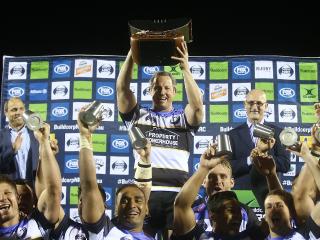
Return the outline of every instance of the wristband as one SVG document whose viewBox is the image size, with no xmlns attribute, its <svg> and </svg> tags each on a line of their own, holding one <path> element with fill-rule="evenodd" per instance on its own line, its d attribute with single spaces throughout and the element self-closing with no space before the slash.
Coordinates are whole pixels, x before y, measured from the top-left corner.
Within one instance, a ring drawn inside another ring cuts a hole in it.
<svg viewBox="0 0 320 240">
<path fill-rule="evenodd" d="M 92 143 L 91 138 L 91 134 L 89 138 L 89 139 L 85 136 L 80 134 L 80 139 L 79 137 L 80 145 L 80 149 L 86 148 L 92 151 L 93 151 Z"/>
<path fill-rule="evenodd" d="M 135 181 L 140 182 L 144 182 L 144 183 L 153 181 L 152 180 L 152 169 L 151 164 L 147 164 L 143 162 L 140 160 L 138 163 L 135 173 L 134 177 Z"/>
</svg>

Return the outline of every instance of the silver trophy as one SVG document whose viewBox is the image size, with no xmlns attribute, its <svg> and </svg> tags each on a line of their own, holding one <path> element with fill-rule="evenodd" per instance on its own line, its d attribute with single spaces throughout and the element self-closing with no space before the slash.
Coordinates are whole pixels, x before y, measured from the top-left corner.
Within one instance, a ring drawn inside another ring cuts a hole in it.
<svg viewBox="0 0 320 240">
<path fill-rule="evenodd" d="M 129 137 L 132 144 L 132 147 L 135 149 L 142 149 L 146 146 L 148 141 L 147 140 L 144 135 L 141 131 L 137 126 L 132 126 L 128 131 Z"/>
<path fill-rule="evenodd" d="M 253 136 L 259 138 L 263 139 L 264 140 L 268 140 L 274 137 L 274 129 L 270 127 L 263 124 L 257 123 L 253 125 Z"/>
<path fill-rule="evenodd" d="M 298 141 L 298 136 L 294 129 L 290 127 L 289 127 L 282 130 L 279 136 L 280 140 L 281 143 L 288 148 L 292 149 L 292 150 L 300 152 L 301 146 L 301 145 Z"/>
<path fill-rule="evenodd" d="M 41 118 L 39 113 L 34 112 L 30 110 L 26 110 L 23 114 L 23 119 L 26 125 L 30 130 L 35 131 L 43 127 L 43 120 Z"/>
<path fill-rule="evenodd" d="M 102 103 L 98 101 L 94 101 L 88 105 L 85 109 L 85 110 L 79 113 L 79 117 L 82 123 L 86 126 L 92 126 L 96 124 L 100 121 L 105 117 L 106 111 L 104 108 L 103 103 Z"/>
<path fill-rule="evenodd" d="M 230 160 L 232 156 L 232 150 L 230 142 L 229 135 L 225 134 L 220 134 L 216 136 L 216 140 L 217 146 L 215 155 L 216 157 L 220 157 L 224 155 L 227 155 Z"/>
</svg>

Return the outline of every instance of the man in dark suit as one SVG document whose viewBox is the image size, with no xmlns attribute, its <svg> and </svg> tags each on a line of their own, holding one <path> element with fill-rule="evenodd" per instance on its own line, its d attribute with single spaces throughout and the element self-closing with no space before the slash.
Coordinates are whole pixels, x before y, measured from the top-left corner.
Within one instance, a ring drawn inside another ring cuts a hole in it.
<svg viewBox="0 0 320 240">
<path fill-rule="evenodd" d="M 264 151 L 267 150 L 274 159 L 276 164 L 276 168 L 277 172 L 286 173 L 290 168 L 290 154 L 280 142 L 279 135 L 282 129 L 264 121 L 264 114 L 268 106 L 265 91 L 254 89 L 247 94 L 244 104 L 247 115 L 247 122 L 229 131 L 230 141 L 233 153 L 233 156 L 231 161 L 232 169 L 234 173 L 234 177 L 237 179 L 235 189 L 252 189 L 253 192 L 261 208 L 265 205 L 263 203 L 267 193 L 268 193 L 268 188 L 267 183 L 264 177 L 262 177 L 252 165 L 250 155 L 253 148 L 257 147 Z M 266 144 L 253 136 L 253 126 L 256 122 L 273 128 L 275 132 L 274 139 L 269 140 L 270 142 Z M 269 145 L 274 147 L 270 149 L 262 149 Z"/>
<path fill-rule="evenodd" d="M 8 126 L 5 128 L 0 130 L 0 173 L 9 175 L 13 180 L 18 179 L 26 179 L 34 182 L 34 174 L 38 165 L 39 151 L 39 145 L 35 138 L 33 132 L 26 128 L 23 118 L 23 113 L 25 112 L 25 108 L 24 104 L 20 98 L 14 97 L 5 102 L 4 112 L 9 122 Z"/>
</svg>

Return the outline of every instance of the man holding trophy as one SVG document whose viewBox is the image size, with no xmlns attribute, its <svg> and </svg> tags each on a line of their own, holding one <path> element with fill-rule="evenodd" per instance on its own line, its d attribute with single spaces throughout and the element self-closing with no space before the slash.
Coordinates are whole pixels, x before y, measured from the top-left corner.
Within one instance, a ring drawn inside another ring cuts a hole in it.
<svg viewBox="0 0 320 240">
<path fill-rule="evenodd" d="M 117 81 L 117 103 L 120 115 L 129 130 L 138 127 L 145 136 L 152 143 L 151 153 L 152 175 L 153 184 L 149 202 L 149 208 L 151 217 L 146 229 L 150 234 L 155 235 L 159 230 L 172 229 L 173 212 L 173 204 L 176 196 L 188 177 L 188 161 L 190 153 L 189 144 L 190 146 L 191 136 L 197 129 L 202 122 L 203 118 L 203 108 L 202 95 L 189 69 L 187 44 L 183 41 L 180 45 L 176 47 L 174 54 L 171 54 L 171 59 L 176 61 L 179 65 L 182 71 L 184 78 L 184 88 L 186 92 L 188 103 L 185 109 L 175 109 L 173 106 L 173 100 L 176 93 L 176 81 L 169 72 L 156 72 L 150 80 L 150 94 L 152 97 L 152 108 L 146 108 L 139 106 L 135 97 L 130 88 L 130 83 L 132 79 L 132 75 L 134 59 L 132 46 L 120 71 Z M 134 154 L 136 162 L 139 160 L 139 156 L 134 149 Z"/>
</svg>

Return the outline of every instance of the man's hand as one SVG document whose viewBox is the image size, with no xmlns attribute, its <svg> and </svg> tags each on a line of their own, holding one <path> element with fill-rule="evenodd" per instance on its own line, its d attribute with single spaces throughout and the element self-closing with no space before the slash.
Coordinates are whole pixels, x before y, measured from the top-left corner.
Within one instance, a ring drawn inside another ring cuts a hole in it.
<svg viewBox="0 0 320 240">
<path fill-rule="evenodd" d="M 181 70 L 189 70 L 189 66 L 188 59 L 189 58 L 187 46 L 186 41 L 182 42 L 181 47 L 177 47 L 177 51 L 179 52 L 181 57 L 179 57 L 171 56 L 171 59 L 178 60 L 180 62 L 180 66 Z"/>
<path fill-rule="evenodd" d="M 14 151 L 16 154 L 21 147 L 23 138 L 22 137 L 22 132 L 18 133 L 18 134 L 13 144 L 12 145 Z"/>
<path fill-rule="evenodd" d="M 58 140 L 55 138 L 51 139 L 50 140 L 50 146 L 54 154 L 55 155 L 59 153 L 59 151 Z"/>
<path fill-rule="evenodd" d="M 47 123 L 43 123 L 43 126 L 39 129 L 34 131 L 34 135 L 35 137 L 38 141 L 40 143 L 44 142 L 49 140 L 50 132 L 50 125 Z"/>
<path fill-rule="evenodd" d="M 149 164 L 151 163 L 150 157 L 151 149 L 151 143 L 148 141 L 147 145 L 142 149 L 138 149 L 136 150 L 137 152 L 140 156 L 140 158 L 144 163 Z"/>
<path fill-rule="evenodd" d="M 289 148 L 287 149 L 291 152 L 300 157 L 304 158 L 310 155 L 311 155 L 311 153 L 308 146 L 307 142 L 306 140 L 301 143 L 301 148 L 300 152 L 295 151 Z"/>
<path fill-rule="evenodd" d="M 271 174 L 276 174 L 276 167 L 275 162 L 272 156 L 268 155 L 267 154 L 262 152 L 256 147 L 251 152 L 250 156 L 253 164 L 259 173 L 264 176 L 267 176 Z"/>
<path fill-rule="evenodd" d="M 85 126 L 81 121 L 79 117 L 80 113 L 85 111 L 86 106 L 82 107 L 78 115 L 77 122 L 79 128 L 80 134 L 86 136 L 90 136 L 96 129 L 99 125 L 101 120 L 102 120 L 102 119 L 95 124 L 96 125 L 90 126 Z"/>
<path fill-rule="evenodd" d="M 266 139 L 261 139 L 259 138 L 257 142 L 257 147 L 260 152 L 264 153 L 273 148 L 274 144 L 275 144 L 275 140 L 274 138 Z"/>
<path fill-rule="evenodd" d="M 205 152 L 201 155 L 200 162 L 200 167 L 202 168 L 206 168 L 204 169 L 209 170 L 213 168 L 220 163 L 225 159 L 227 159 L 227 155 L 222 156 L 220 157 L 216 157 L 215 154 L 217 145 L 215 143 L 214 145 L 210 145 Z"/>
</svg>

